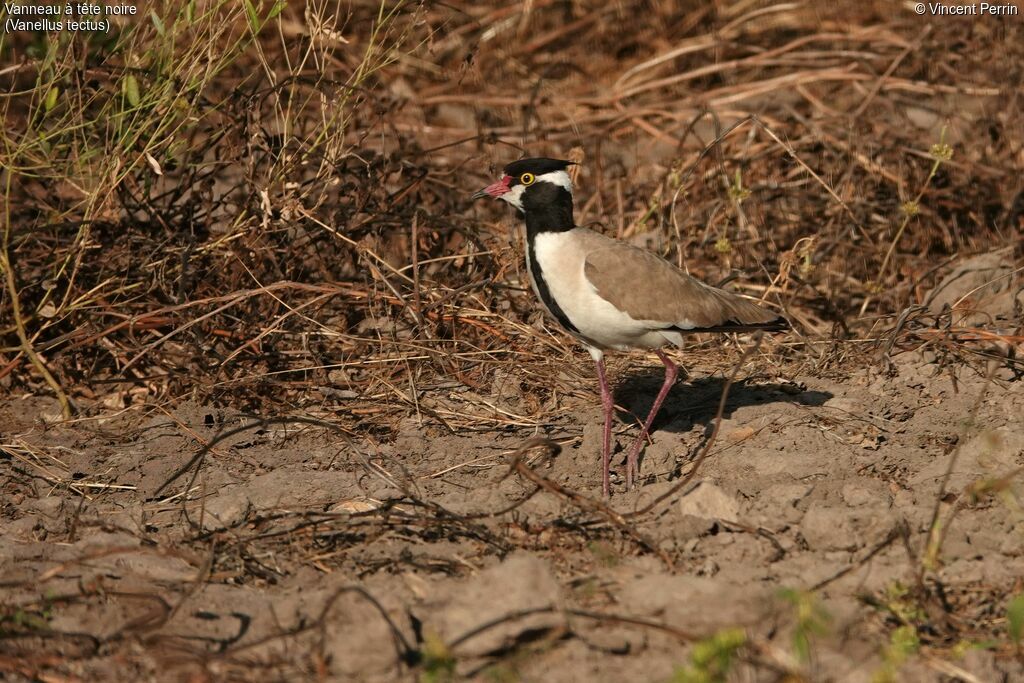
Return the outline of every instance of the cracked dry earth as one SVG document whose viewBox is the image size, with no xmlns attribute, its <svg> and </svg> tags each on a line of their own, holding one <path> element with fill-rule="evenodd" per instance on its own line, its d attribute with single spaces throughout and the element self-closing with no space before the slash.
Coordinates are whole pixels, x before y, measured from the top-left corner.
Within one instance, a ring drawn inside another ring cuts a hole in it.
<svg viewBox="0 0 1024 683">
<path fill-rule="evenodd" d="M 687 662 L 693 641 L 727 628 L 745 628 L 750 646 L 733 670 L 738 680 L 779 680 L 781 671 L 801 671 L 808 680 L 868 681 L 888 670 L 899 680 L 1022 680 L 1022 662 L 993 648 L 966 647 L 952 655 L 957 642 L 1005 634 L 1005 603 L 1024 577 L 1024 521 L 1015 506 L 1016 482 L 999 495 L 968 498 L 948 529 L 930 585 L 942 584 L 941 600 L 927 602 L 921 650 L 895 663 L 885 649 L 912 584 L 945 473 L 943 519 L 958 495 L 979 480 L 992 481 L 1024 465 L 1024 384 L 1007 375 L 988 380 L 962 365 L 953 375 L 929 358 L 904 352 L 886 374 L 868 368 L 833 378 L 800 377 L 801 385 L 748 378 L 732 387 L 718 439 L 694 480 L 646 514 L 628 518 L 630 533 L 548 489 L 515 506 L 534 485 L 508 468 L 508 455 L 534 434 L 532 430 L 455 434 L 408 419 L 391 442 L 380 445 L 302 425 L 254 425 L 217 442 L 188 474 L 157 490 L 216 436 L 246 422 L 234 413 L 185 404 L 130 427 L 116 421 L 47 426 L 41 418 L 54 407 L 41 399 L 10 400 L 1 408 L 6 437 L 0 557 L 5 625 L 0 657 L 9 680 L 443 680 L 452 675 L 483 680 L 570 681 L 666 681 Z M 696 370 L 674 389 L 644 457 L 642 487 L 628 494 L 619 486 L 609 505 L 621 513 L 635 511 L 673 488 L 709 436 L 723 383 Z M 600 408 L 596 400 L 573 406 L 546 436 L 564 442 L 560 455 L 532 462 L 533 471 L 560 486 L 591 497 L 599 494 Z M 659 381 L 634 368 L 616 394 L 619 404 L 642 415 Z M 799 616 L 814 589 L 819 623 L 809 634 Z M 618 423 L 619 459 L 636 428 Z M 806 659 L 795 643 L 806 635 Z"/>
</svg>

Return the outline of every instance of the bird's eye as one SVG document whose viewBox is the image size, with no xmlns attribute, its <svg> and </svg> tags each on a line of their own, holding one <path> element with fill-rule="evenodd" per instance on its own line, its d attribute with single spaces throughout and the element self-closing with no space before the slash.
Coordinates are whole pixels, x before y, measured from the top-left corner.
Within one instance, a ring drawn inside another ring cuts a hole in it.
<svg viewBox="0 0 1024 683">
<path fill-rule="evenodd" d="M 535 176 L 530 173 L 525 173 L 520 176 L 520 182 L 524 185 L 531 185 L 535 180 Z"/>
</svg>

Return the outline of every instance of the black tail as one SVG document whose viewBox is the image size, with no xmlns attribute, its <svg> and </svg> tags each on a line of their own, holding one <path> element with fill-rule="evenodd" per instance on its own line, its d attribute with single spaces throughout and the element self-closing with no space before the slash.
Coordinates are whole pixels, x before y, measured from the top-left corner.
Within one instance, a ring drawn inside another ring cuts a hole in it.
<svg viewBox="0 0 1024 683">
<path fill-rule="evenodd" d="M 779 316 L 772 320 L 764 323 L 750 324 L 730 321 L 721 325 L 684 329 L 675 326 L 669 329 L 683 333 L 696 333 L 700 332 L 717 333 L 744 332 L 762 331 L 769 332 L 781 332 L 792 328 L 787 318 Z"/>
</svg>

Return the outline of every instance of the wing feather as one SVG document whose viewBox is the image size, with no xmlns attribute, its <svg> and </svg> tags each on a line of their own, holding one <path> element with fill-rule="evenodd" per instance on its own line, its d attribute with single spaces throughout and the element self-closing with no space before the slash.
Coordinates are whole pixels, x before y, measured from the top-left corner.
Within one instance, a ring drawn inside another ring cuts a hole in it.
<svg viewBox="0 0 1024 683">
<path fill-rule="evenodd" d="M 784 329 L 787 325 L 784 318 L 748 299 L 708 285 L 688 275 L 654 253 L 609 239 L 606 243 L 589 251 L 584 264 L 585 277 L 601 297 L 634 319 L 658 323 L 667 329 L 718 331 L 753 329 Z"/>
</svg>

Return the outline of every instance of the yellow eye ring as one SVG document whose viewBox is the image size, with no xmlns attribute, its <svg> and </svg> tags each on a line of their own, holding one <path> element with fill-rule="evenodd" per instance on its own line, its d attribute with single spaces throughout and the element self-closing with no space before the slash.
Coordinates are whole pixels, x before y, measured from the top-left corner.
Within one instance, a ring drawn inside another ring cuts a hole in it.
<svg viewBox="0 0 1024 683">
<path fill-rule="evenodd" d="M 524 185 L 530 185 L 535 182 L 535 176 L 531 173 L 523 173 L 520 177 L 520 182 Z"/>
</svg>

